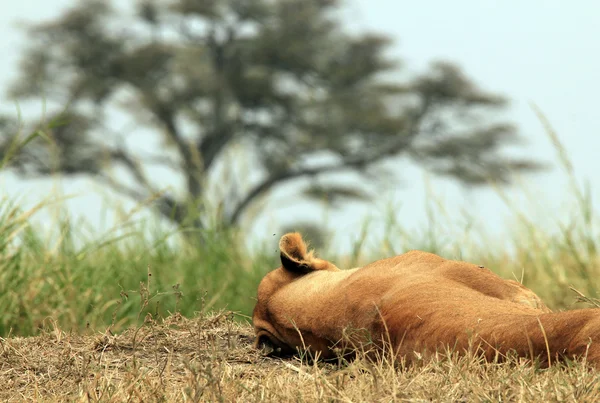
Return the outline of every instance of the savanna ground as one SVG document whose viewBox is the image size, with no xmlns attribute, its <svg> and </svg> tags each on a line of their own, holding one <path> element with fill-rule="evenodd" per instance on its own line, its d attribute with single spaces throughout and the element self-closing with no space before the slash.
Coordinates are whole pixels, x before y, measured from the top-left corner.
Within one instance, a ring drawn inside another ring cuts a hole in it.
<svg viewBox="0 0 600 403">
<path fill-rule="evenodd" d="M 0 199 L 0 401 L 276 401 L 595 401 L 600 394 L 600 372 L 587 369 L 581 362 L 541 369 L 524 362 L 482 363 L 475 357 L 435 359 L 406 368 L 388 359 L 375 363 L 359 358 L 354 362 L 314 363 L 304 358 L 283 360 L 267 358 L 252 348 L 253 336 L 249 321 L 258 282 L 266 272 L 278 266 L 277 235 L 272 242 L 250 250 L 236 231 L 208 230 L 201 232 L 202 242 L 185 243 L 180 240 L 190 229 L 167 230 L 135 217 L 142 206 L 122 214 L 118 224 L 99 234 L 84 221 L 73 222 L 61 203 L 51 198 L 30 209 L 20 209 L 18 200 Z M 554 230 L 547 230 L 529 219 L 526 210 L 506 197 L 507 204 L 514 213 L 513 236 L 499 244 L 489 240 L 474 229 L 468 217 L 444 216 L 443 206 L 429 205 L 430 220 L 421 232 L 403 228 L 390 213 L 384 229 L 374 239 L 365 237 L 370 227 L 358 228 L 354 250 L 343 256 L 337 255 L 334 244 L 318 253 L 342 267 L 350 267 L 415 248 L 482 264 L 506 278 L 516 278 L 535 291 L 554 310 L 598 305 L 600 270 L 598 224 L 588 191 L 579 187 L 557 137 L 550 131 L 550 138 L 557 147 L 559 161 L 571 182 L 566 192 L 573 202 Z M 34 219 L 41 209 L 52 215 L 54 232 L 45 233 Z"/>
<path fill-rule="evenodd" d="M 67 333 L 56 328 L 37 337 L 2 339 L 0 374 L 0 400 L 5 401 L 144 401 L 222 401 L 249 402 L 258 401 L 281 402 L 293 401 L 362 402 L 421 401 L 596 401 L 600 385 L 597 373 L 587 369 L 580 363 L 542 370 L 530 364 L 514 360 L 501 364 L 483 363 L 475 357 L 441 358 L 407 367 L 384 360 L 374 363 L 361 358 L 351 362 L 316 364 L 301 358 L 282 360 L 265 358 L 251 347 L 252 334 L 251 327 L 234 322 L 228 313 L 220 313 L 188 319 L 176 314 L 159 323 L 148 317 L 142 326 L 129 328 L 120 334 Z"/>
</svg>

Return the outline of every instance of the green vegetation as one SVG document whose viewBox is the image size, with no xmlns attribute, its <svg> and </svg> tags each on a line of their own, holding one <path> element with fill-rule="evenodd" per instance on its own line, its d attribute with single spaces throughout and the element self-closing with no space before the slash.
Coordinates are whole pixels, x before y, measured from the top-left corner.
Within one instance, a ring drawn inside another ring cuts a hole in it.
<svg viewBox="0 0 600 403">
<path fill-rule="evenodd" d="M 253 331 L 248 324 L 261 278 L 279 264 L 277 246 L 281 229 L 273 228 L 274 237 L 251 247 L 244 229 L 261 209 L 262 202 L 276 186 L 291 185 L 290 198 L 323 202 L 332 209 L 347 201 L 373 201 L 404 172 L 382 162 L 409 158 L 435 175 L 450 178 L 470 186 L 514 183 L 515 175 L 542 170 L 546 165 L 527 156 L 507 156 L 504 146 L 517 146 L 521 136 L 510 122 L 494 119 L 509 101 L 478 86 L 456 65 L 440 60 L 412 77 L 399 61 L 387 57 L 391 39 L 380 33 L 350 34 L 339 17 L 343 0 L 136 1 L 134 13 L 123 11 L 106 0 L 79 1 L 54 19 L 30 25 L 18 75 L 8 91 L 18 103 L 44 96 L 44 115 L 32 133 L 24 136 L 20 117 L 0 116 L 0 173 L 9 171 L 23 178 L 69 178 L 80 174 L 139 204 L 125 212 L 122 206 L 110 206 L 122 213 L 110 228 L 101 231 L 84 218 L 72 219 L 63 194 L 53 194 L 26 208 L 19 197 L 0 196 L 0 400 L 105 401 L 405 401 L 409 400 L 512 401 L 592 400 L 600 392 L 600 378 L 581 362 L 544 369 L 512 359 L 502 365 L 481 362 L 476 356 L 442 358 L 399 369 L 391 358 L 374 363 L 359 355 L 354 363 L 312 363 L 302 357 L 281 361 L 264 357 L 252 347 Z M 564 199 L 576 208 L 555 213 L 557 222 L 536 222 L 514 195 L 527 196 L 527 189 L 495 187 L 512 213 L 512 234 L 503 240 L 491 239 L 474 227 L 468 214 L 447 213 L 432 189 L 426 207 L 428 219 L 420 228 L 407 228 L 397 219 L 397 205 L 378 212 L 383 226 L 375 228 L 369 220 L 355 230 L 356 242 L 350 251 L 342 252 L 329 238 L 336 228 L 311 220 L 285 224 L 302 230 L 321 256 L 347 269 L 415 248 L 482 264 L 504 277 L 520 280 L 555 310 L 600 305 L 600 239 L 590 189 L 579 184 L 565 150 L 544 116 L 536 110 L 557 152 L 557 161 L 569 180 Z M 169 170 L 175 179 L 161 182 L 150 169 Z M 152 139 L 150 155 L 140 147 L 139 134 Z M 352 182 L 337 181 L 339 174 L 352 174 Z M 179 193 L 164 191 L 176 181 Z M 156 213 L 148 218 L 139 218 L 146 211 Z"/>
<path fill-rule="evenodd" d="M 109 327 L 115 331 L 142 321 L 148 312 L 159 318 L 175 311 L 187 316 L 224 307 L 240 313 L 239 318 L 250 315 L 258 283 L 264 274 L 278 265 L 277 236 L 257 250 L 248 250 L 244 232 L 201 229 L 203 242 L 190 243 L 184 232 L 200 230 L 182 227 L 170 232 L 159 230 L 151 221 L 137 220 L 135 215 L 142 207 L 136 208 L 117 225 L 105 233 L 91 238 L 86 234 L 87 222 L 72 223 L 59 198 L 45 200 L 27 211 L 20 211 L 17 201 L 3 197 L 0 202 L 0 312 L 0 335 L 33 335 L 53 321 L 62 329 L 79 331 L 87 327 L 100 330 Z M 408 231 L 390 216 L 384 231 L 367 239 L 368 230 L 355 229 L 365 235 L 346 256 L 335 255 L 335 246 L 318 252 L 344 268 L 416 248 L 430 250 L 448 257 L 476 261 L 483 264 L 505 277 L 520 279 L 542 297 L 551 308 L 570 309 L 579 297 L 572 287 L 591 298 L 598 298 L 600 266 L 598 255 L 599 239 L 595 230 L 597 224 L 588 190 L 584 191 L 578 187 L 569 162 L 557 137 L 548 126 L 548 134 L 559 152 L 559 161 L 571 180 L 571 196 L 578 207 L 556 233 L 542 230 L 506 198 L 514 212 L 515 222 L 514 235 L 509 241 L 510 248 L 495 247 L 492 241 L 486 241 L 470 227 L 457 225 L 463 217 L 445 217 L 441 208 L 430 206 L 430 221 L 422 232 Z M 43 209 L 53 212 L 53 231 L 45 235 L 32 218 Z M 15 151 L 36 136 L 45 136 L 42 131 L 13 144 Z"/>
<path fill-rule="evenodd" d="M 261 276 L 276 263 L 274 253 L 268 258 L 262 253 L 250 260 L 236 245 L 235 234 L 228 232 L 205 234 L 207 242 L 194 248 L 183 243 L 172 242 L 179 234 L 162 234 L 152 237 L 145 236 L 150 228 L 148 223 L 128 221 L 113 231 L 119 235 L 109 235 L 100 240 L 82 242 L 77 228 L 66 219 L 57 218 L 55 224 L 59 231 L 58 236 L 42 238 L 39 231 L 28 223 L 33 211 L 20 212 L 13 202 L 3 199 L 1 209 L 0 229 L 3 254 L 0 263 L 0 308 L 3 314 L 0 320 L 0 335 L 34 335 L 47 319 L 53 318 L 63 329 L 103 328 L 113 324 L 115 328 L 134 323 L 148 312 L 161 316 L 177 311 L 184 315 L 225 306 L 231 309 L 248 313 L 253 303 L 252 299 Z"/>
</svg>

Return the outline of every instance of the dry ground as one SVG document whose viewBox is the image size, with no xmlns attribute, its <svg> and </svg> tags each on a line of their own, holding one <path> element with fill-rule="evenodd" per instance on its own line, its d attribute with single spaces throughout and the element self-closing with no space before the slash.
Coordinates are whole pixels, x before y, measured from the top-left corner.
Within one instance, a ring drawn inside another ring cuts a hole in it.
<svg viewBox="0 0 600 403">
<path fill-rule="evenodd" d="M 248 325 L 236 323 L 230 313 L 220 313 L 188 320 L 176 314 L 159 323 L 148 318 L 140 328 L 132 328 L 118 335 L 94 333 L 90 330 L 87 334 L 71 334 L 55 329 L 37 337 L 0 339 L 0 401 L 170 401 L 225 401 L 248 402 L 322 401 L 367 402 L 416 401 L 591 401 L 600 399 L 600 372 L 587 369 L 582 363 L 542 370 L 525 363 L 485 364 L 472 357 L 441 359 L 408 368 L 395 368 L 387 362 L 372 364 L 362 358 L 345 365 L 311 364 L 298 358 L 283 360 L 266 358 L 252 348 L 252 329 Z"/>
</svg>

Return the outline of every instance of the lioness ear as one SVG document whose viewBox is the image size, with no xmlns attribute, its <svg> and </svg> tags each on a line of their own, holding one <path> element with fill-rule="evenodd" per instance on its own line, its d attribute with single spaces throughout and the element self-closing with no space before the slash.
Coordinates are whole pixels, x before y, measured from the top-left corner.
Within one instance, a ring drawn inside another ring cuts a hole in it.
<svg viewBox="0 0 600 403">
<path fill-rule="evenodd" d="M 307 247 L 299 233 L 289 233 L 282 236 L 279 244 L 281 261 L 284 268 L 292 272 L 300 274 L 305 274 L 314 270 L 311 264 L 312 257 L 311 254 L 307 253 Z"/>
</svg>

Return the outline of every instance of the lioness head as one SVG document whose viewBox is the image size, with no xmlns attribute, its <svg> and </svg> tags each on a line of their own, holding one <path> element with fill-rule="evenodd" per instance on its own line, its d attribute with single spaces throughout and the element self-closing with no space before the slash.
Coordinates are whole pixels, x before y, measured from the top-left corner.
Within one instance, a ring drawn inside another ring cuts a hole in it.
<svg viewBox="0 0 600 403">
<path fill-rule="evenodd" d="M 330 262 L 314 257 L 313 252 L 307 250 L 307 246 L 299 233 L 289 233 L 282 236 L 279 243 L 281 266 L 267 274 L 262 280 L 258 288 L 257 302 L 253 312 L 253 324 L 256 336 L 255 347 L 265 349 L 267 354 L 286 355 L 296 353 L 294 349 L 283 340 L 288 340 L 289 335 L 282 334 L 287 326 L 278 326 L 273 310 L 281 307 L 274 307 L 269 303 L 273 295 L 295 281 L 316 271 L 326 270 L 331 271 L 339 271 L 340 269 Z"/>
</svg>

